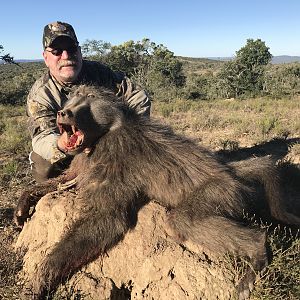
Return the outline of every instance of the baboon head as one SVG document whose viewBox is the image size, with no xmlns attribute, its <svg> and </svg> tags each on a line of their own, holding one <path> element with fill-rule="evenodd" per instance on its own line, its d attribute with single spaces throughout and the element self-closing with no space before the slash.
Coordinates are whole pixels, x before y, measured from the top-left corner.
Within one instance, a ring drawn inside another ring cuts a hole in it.
<svg viewBox="0 0 300 300">
<path fill-rule="evenodd" d="M 100 138 L 109 131 L 113 130 L 121 126 L 123 115 L 121 107 L 124 104 L 110 91 L 90 86 L 80 86 L 71 96 L 62 110 L 58 112 L 57 119 L 57 124 L 61 134 L 66 131 L 69 137 L 66 150 L 71 154 L 76 154 L 92 147 L 96 142 Z"/>
</svg>

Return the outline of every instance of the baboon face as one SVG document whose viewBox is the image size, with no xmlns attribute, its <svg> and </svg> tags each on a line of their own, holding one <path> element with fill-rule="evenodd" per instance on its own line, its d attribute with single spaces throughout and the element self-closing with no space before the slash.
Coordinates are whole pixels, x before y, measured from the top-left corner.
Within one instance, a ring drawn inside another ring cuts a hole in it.
<svg viewBox="0 0 300 300">
<path fill-rule="evenodd" d="M 59 111 L 57 117 L 57 124 L 61 134 L 66 131 L 69 138 L 66 150 L 71 154 L 75 154 L 80 152 L 87 148 L 91 148 L 95 142 L 109 131 L 121 124 L 122 113 L 118 106 L 120 103 L 117 98 L 112 92 L 101 90 L 101 94 L 95 87 L 90 87 L 82 86 L 77 89 L 66 104 L 63 110 Z"/>
</svg>

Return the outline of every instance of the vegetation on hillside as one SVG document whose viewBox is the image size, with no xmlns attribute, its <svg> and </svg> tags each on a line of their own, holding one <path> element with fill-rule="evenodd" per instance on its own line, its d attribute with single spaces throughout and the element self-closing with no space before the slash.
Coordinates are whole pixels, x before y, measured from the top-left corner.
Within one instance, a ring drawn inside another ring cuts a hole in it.
<svg viewBox="0 0 300 300">
<path fill-rule="evenodd" d="M 163 101 L 168 101 L 175 98 L 192 99 L 196 100 L 207 99 L 239 98 L 268 96 L 274 98 L 285 96 L 293 96 L 299 92 L 298 88 L 300 81 L 297 69 L 300 65 L 299 63 L 277 66 L 270 64 L 272 56 L 269 49 L 262 40 L 248 39 L 245 45 L 237 51 L 234 59 L 227 62 L 215 61 L 207 59 L 201 59 L 181 57 L 177 57 L 163 45 L 158 45 L 148 39 L 136 42 L 130 41 L 118 46 L 113 46 L 108 42 L 93 40 L 87 40 L 82 46 L 83 55 L 87 58 L 101 61 L 109 65 L 115 70 L 121 70 L 143 86 L 152 94 L 154 98 Z"/>
<path fill-rule="evenodd" d="M 0 104 L 8 104 L 12 105 L 19 104 L 24 104 L 27 95 L 30 89 L 37 78 L 45 71 L 45 67 L 44 63 L 20 63 L 20 65 L 10 64 L 0 64 Z"/>
<path fill-rule="evenodd" d="M 130 41 L 114 46 L 107 42 L 94 40 L 87 40 L 82 46 L 82 53 L 85 58 L 100 61 L 108 65 L 114 70 L 124 72 L 148 91 L 154 100 L 168 102 L 178 99 L 190 99 L 195 101 L 202 100 L 236 98 L 243 99 L 251 97 L 269 97 L 273 99 L 285 97 L 294 97 L 300 93 L 300 63 L 294 63 L 278 65 L 271 65 L 270 61 L 272 56 L 268 47 L 259 39 L 248 39 L 245 45 L 237 51 L 234 59 L 226 62 L 183 57 L 176 57 L 173 52 L 163 45 L 152 42 L 147 38 L 140 41 Z M 5 104 L 23 103 L 30 88 L 35 80 L 45 69 L 44 63 L 20 63 L 20 67 L 15 65 L 5 64 L 0 65 L 0 103 Z"/>
</svg>

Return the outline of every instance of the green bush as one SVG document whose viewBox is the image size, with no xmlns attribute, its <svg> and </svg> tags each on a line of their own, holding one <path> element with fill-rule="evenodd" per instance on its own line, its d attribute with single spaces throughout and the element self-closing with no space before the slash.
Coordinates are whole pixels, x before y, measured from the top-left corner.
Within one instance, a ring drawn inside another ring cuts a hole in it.
<svg viewBox="0 0 300 300">
<path fill-rule="evenodd" d="M 114 71 L 121 71 L 128 75 L 137 83 L 147 90 L 155 98 L 163 99 L 167 96 L 165 90 L 170 88 L 173 90 L 172 95 L 176 89 L 185 85 L 185 78 L 181 61 L 174 56 L 174 53 L 169 50 L 162 44 L 158 45 L 146 38 L 141 41 L 136 42 L 131 40 L 119 45 L 112 46 L 108 43 L 102 41 L 88 40 L 83 44 L 84 56 L 90 59 L 96 59 L 109 65 Z"/>
<path fill-rule="evenodd" d="M 288 96 L 293 97 L 296 95 L 300 94 L 300 63 L 291 63 L 293 64 L 273 65 L 268 66 L 264 75 L 263 82 L 263 86 L 264 94 L 268 95 L 274 98 L 280 98 Z"/>
</svg>

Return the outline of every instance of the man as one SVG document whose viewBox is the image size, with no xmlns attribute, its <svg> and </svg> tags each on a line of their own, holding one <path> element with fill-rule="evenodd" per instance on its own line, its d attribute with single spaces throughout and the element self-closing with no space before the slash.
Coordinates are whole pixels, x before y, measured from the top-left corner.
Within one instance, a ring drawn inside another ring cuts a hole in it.
<svg viewBox="0 0 300 300">
<path fill-rule="evenodd" d="M 112 90 L 120 97 L 124 100 L 140 114 L 147 116 L 150 114 L 150 101 L 145 91 L 138 88 L 123 74 L 114 72 L 108 67 L 97 62 L 83 60 L 80 47 L 73 27 L 69 24 L 58 21 L 45 26 L 43 36 L 43 45 L 44 49 L 43 56 L 45 63 L 48 68 L 48 72 L 35 82 L 27 98 L 27 113 L 29 117 L 29 129 L 32 139 L 32 144 L 33 150 L 30 155 L 30 159 L 33 175 L 37 182 L 41 182 L 49 178 L 57 176 L 67 166 L 71 159 L 66 152 L 65 148 L 67 141 L 67 137 L 66 133 L 60 135 L 56 124 L 56 117 L 57 113 L 64 105 L 68 98 L 68 94 L 80 84 L 89 84 L 101 86 Z"/>
</svg>

